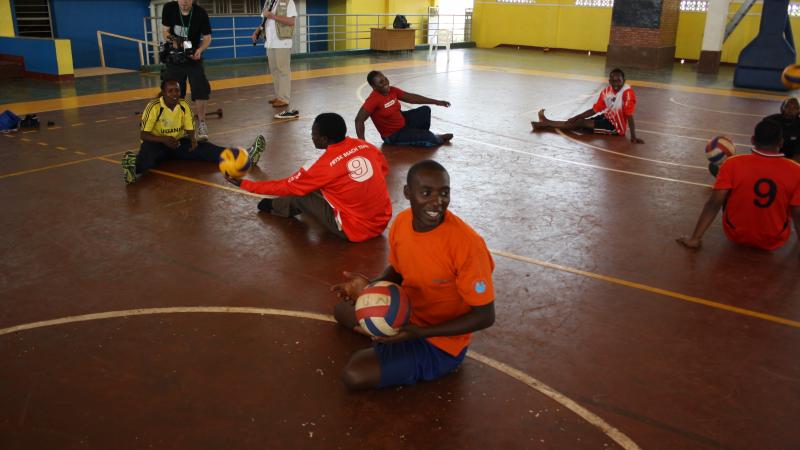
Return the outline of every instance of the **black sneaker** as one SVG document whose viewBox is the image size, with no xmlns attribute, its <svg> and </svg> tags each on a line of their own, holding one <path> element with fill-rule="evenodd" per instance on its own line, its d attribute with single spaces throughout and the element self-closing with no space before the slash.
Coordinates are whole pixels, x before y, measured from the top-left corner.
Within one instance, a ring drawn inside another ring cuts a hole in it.
<svg viewBox="0 0 800 450">
<path fill-rule="evenodd" d="M 267 212 L 268 213 L 272 211 L 272 202 L 273 200 L 269 198 L 264 198 L 258 203 L 258 207 L 259 211 Z"/>
<path fill-rule="evenodd" d="M 274 115 L 274 118 L 279 119 L 294 119 L 299 118 L 299 111 L 295 110 L 286 110 L 282 112 Z"/>
</svg>

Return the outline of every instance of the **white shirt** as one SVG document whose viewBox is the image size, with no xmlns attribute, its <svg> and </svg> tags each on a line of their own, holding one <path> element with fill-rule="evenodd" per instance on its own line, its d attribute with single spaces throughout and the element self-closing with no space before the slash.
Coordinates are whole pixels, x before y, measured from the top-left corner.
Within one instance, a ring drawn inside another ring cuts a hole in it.
<svg viewBox="0 0 800 450">
<path fill-rule="evenodd" d="M 280 39 L 277 34 L 276 21 L 273 19 L 269 19 L 266 24 L 265 33 L 266 40 L 265 41 L 264 48 L 292 48 L 292 38 L 284 39 Z M 287 17 L 297 17 L 297 12 L 295 4 L 293 0 L 289 0 L 287 7 Z M 278 1 L 276 0 L 271 11 L 274 14 L 278 6 Z M 271 0 L 266 0 L 265 7 L 268 7 Z M 264 13 L 262 12 L 262 17 L 264 17 Z"/>
</svg>

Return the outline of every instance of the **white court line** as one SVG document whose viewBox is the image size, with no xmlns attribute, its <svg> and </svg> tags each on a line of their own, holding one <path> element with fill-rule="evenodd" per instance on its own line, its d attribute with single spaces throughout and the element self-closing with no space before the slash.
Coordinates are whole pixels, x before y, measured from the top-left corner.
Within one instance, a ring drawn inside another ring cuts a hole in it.
<svg viewBox="0 0 800 450">
<path fill-rule="evenodd" d="M 660 122 L 651 121 L 636 119 L 636 124 L 642 123 L 651 124 L 671 128 L 676 128 L 708 132 L 716 135 L 735 136 L 751 137 L 751 134 L 738 133 L 729 131 L 721 131 L 712 129 L 692 127 L 671 124 Z"/>
<path fill-rule="evenodd" d="M 681 103 L 677 101 L 671 97 L 669 102 L 691 109 L 700 110 L 710 112 L 714 112 L 723 114 L 736 115 L 744 116 L 757 117 L 763 118 L 765 116 L 760 114 L 755 114 L 743 113 L 711 109 Z"/>
<path fill-rule="evenodd" d="M 711 185 L 669 178 L 655 176 L 634 172 L 608 168 L 569 160 L 516 150 L 505 146 L 501 146 L 459 136 L 458 138 L 497 148 L 503 150 L 524 154 L 532 156 L 575 165 L 626 174 L 639 176 L 656 179 L 706 187 L 711 187 Z M 706 167 L 688 165 L 659 160 L 640 157 L 617 152 L 583 143 L 576 140 L 574 141 L 581 145 L 587 145 L 598 150 L 622 156 L 662 164 L 697 169 L 707 170 Z M 369 85 L 365 81 L 356 89 L 355 94 L 359 102 L 363 103 L 364 99 L 361 94 L 362 89 Z M 560 149 L 569 150 L 575 150 L 570 148 L 561 147 L 557 145 L 547 144 Z M 436 72 L 435 74 L 442 73 L 447 72 Z"/>
<path fill-rule="evenodd" d="M 673 134 L 641 129 L 637 128 L 636 132 L 641 132 L 672 137 L 684 138 L 687 139 L 705 142 L 707 142 L 711 139 L 705 138 L 701 138 L 689 136 Z M 752 144 L 748 144 L 740 143 L 733 142 L 737 147 L 750 148 L 752 147 Z"/>
<path fill-rule="evenodd" d="M 105 312 L 81 315 L 36 322 L 0 329 L 0 336 L 17 332 L 59 325 L 115 318 L 162 314 L 191 313 L 230 313 L 278 316 L 317 320 L 332 323 L 336 322 L 334 318 L 329 315 L 299 311 L 266 308 L 244 307 L 210 307 L 196 306 L 186 307 L 149 308 Z M 479 353 L 468 350 L 467 357 L 492 368 L 519 381 L 560 404 L 603 432 L 607 436 L 626 450 L 640 450 L 639 446 L 625 434 L 576 402 L 533 377 L 515 368 Z"/>
<path fill-rule="evenodd" d="M 585 94 L 587 95 L 582 95 L 574 97 L 573 99 L 567 100 L 563 102 L 554 104 L 548 106 L 550 109 L 568 104 L 576 103 L 576 100 L 587 98 L 596 96 L 593 94 Z M 538 108 L 528 111 L 524 112 L 522 115 L 524 116 L 531 115 L 537 112 L 543 108 Z"/>
<path fill-rule="evenodd" d="M 581 141 L 568 135 L 560 129 L 556 129 L 555 131 L 565 138 L 582 146 L 589 147 L 604 152 L 624 157 L 662 164 L 683 167 L 687 168 L 707 170 L 707 167 L 683 164 L 637 156 L 611 150 Z"/>
<path fill-rule="evenodd" d="M 628 171 L 616 169 L 578 162 L 539 154 L 522 151 L 465 137 L 459 136 L 459 140 L 465 140 L 503 150 L 558 162 L 607 171 L 660 180 L 680 183 L 704 187 L 713 187 L 707 184 L 651 175 Z"/>
</svg>

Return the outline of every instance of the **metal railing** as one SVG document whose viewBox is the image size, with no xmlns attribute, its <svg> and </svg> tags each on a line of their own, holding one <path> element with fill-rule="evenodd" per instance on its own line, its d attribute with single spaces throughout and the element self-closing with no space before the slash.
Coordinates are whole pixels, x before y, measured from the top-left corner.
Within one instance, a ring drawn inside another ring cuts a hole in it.
<svg viewBox="0 0 800 450">
<path fill-rule="evenodd" d="M 106 36 L 136 43 L 137 45 L 140 66 L 149 65 L 151 64 L 151 51 L 146 49 L 149 47 L 155 46 L 155 50 L 152 52 L 157 59 L 158 55 L 157 48 L 158 44 L 113 33 L 97 30 L 97 38 L 99 53 L 100 55 L 101 67 L 106 67 L 106 61 L 103 40 L 103 36 Z"/>
<path fill-rule="evenodd" d="M 370 48 L 370 28 L 391 28 L 396 14 L 304 14 L 297 17 L 295 32 L 293 42 L 293 53 L 310 53 L 324 51 L 358 50 Z M 203 55 L 207 60 L 263 56 L 263 41 L 256 46 L 252 44 L 251 35 L 262 19 L 256 15 L 212 15 L 212 44 Z M 419 14 L 403 14 L 415 32 L 415 42 L 420 45 L 427 44 L 429 38 L 434 37 L 440 29 L 452 30 L 454 43 L 469 41 L 471 37 L 471 26 L 472 20 L 471 9 L 462 14 L 455 15 Z M 158 43 L 163 39 L 159 17 L 144 17 L 144 37 L 145 61 L 158 63 Z"/>
</svg>

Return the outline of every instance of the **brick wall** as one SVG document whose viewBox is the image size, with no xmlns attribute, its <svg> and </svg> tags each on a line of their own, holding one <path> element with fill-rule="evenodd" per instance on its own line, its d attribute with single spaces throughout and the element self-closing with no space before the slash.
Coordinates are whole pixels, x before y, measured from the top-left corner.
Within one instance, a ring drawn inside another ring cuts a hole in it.
<svg viewBox="0 0 800 450">
<path fill-rule="evenodd" d="M 655 48 L 662 47 L 670 47 L 675 46 L 677 33 L 679 13 L 680 0 L 663 0 L 659 29 L 612 26 L 609 43 L 611 45 Z"/>
</svg>

